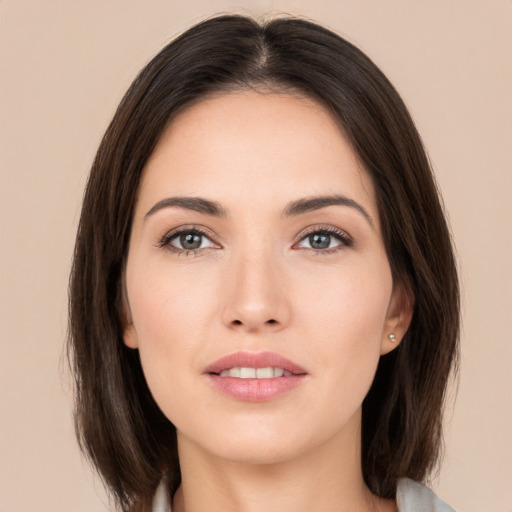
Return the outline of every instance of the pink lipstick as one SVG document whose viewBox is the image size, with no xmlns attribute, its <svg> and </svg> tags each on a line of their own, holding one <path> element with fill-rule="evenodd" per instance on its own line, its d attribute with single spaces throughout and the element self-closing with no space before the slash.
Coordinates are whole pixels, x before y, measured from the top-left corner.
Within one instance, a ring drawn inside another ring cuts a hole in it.
<svg viewBox="0 0 512 512">
<path fill-rule="evenodd" d="M 307 374 L 306 370 L 288 359 L 275 353 L 269 352 L 254 353 L 244 352 L 238 352 L 217 360 L 206 368 L 204 372 L 213 386 L 222 393 L 237 400 L 256 402 L 271 400 L 299 386 L 304 380 Z"/>
</svg>

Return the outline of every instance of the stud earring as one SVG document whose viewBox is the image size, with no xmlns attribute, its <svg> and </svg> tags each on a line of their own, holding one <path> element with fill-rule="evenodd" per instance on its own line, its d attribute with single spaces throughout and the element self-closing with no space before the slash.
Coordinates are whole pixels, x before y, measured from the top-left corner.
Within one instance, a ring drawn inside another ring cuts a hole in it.
<svg viewBox="0 0 512 512">
<path fill-rule="evenodd" d="M 397 340 L 394 333 L 392 333 L 388 335 L 389 340 L 394 343 L 398 341 Z"/>
</svg>

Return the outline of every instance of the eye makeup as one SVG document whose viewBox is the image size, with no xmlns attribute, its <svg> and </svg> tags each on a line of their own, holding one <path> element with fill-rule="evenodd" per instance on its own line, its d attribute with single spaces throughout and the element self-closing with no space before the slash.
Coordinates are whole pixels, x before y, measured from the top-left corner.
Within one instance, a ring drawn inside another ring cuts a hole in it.
<svg viewBox="0 0 512 512">
<path fill-rule="evenodd" d="M 157 242 L 156 246 L 179 256 L 195 256 L 214 249 L 222 249 L 221 245 L 215 241 L 213 235 L 208 231 L 196 225 L 189 226 L 181 226 L 168 232 Z M 316 254 L 327 255 L 339 252 L 339 251 L 353 246 L 353 240 L 346 232 L 338 228 L 331 226 L 314 226 L 309 228 L 306 232 L 301 233 L 298 242 L 293 244 L 292 249 L 297 250 L 305 250 L 310 251 Z"/>
</svg>

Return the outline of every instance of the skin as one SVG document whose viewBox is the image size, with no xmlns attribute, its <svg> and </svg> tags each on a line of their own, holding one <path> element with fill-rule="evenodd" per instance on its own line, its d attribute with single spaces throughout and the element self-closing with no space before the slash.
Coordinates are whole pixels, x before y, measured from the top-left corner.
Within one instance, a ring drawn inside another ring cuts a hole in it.
<svg viewBox="0 0 512 512">
<path fill-rule="evenodd" d="M 373 185 L 335 119 L 321 106 L 306 97 L 245 91 L 208 98 L 181 112 L 164 133 L 144 171 L 135 210 L 126 269 L 126 305 L 124 335 L 126 345 L 139 351 L 144 372 L 155 401 L 176 427 L 183 481 L 173 503 L 173 511 L 343 511 L 396 510 L 396 503 L 374 497 L 364 484 L 360 467 L 361 404 L 371 385 L 380 356 L 395 348 L 409 326 L 412 308 L 403 289 L 394 285 L 382 238 Z M 268 402 L 238 401 L 216 390 L 204 375 L 204 368 L 219 358 L 241 350 L 252 352 L 274 351 L 304 367 L 308 374 L 297 388 Z M 351 205 L 334 205 L 292 216 L 283 216 L 283 211 L 292 200 L 340 194 L 360 204 L 369 217 Z M 176 207 L 165 207 L 148 214 L 158 202 L 173 197 L 199 197 L 220 203 L 226 212 L 224 218 Z M 198 228 L 206 232 L 200 247 L 186 253 L 179 238 L 168 235 L 176 229 Z M 327 235 L 327 248 L 313 247 L 310 233 L 323 228 L 339 230 L 348 241 Z M 397 337 L 394 343 L 387 337 L 392 332 Z"/>
</svg>

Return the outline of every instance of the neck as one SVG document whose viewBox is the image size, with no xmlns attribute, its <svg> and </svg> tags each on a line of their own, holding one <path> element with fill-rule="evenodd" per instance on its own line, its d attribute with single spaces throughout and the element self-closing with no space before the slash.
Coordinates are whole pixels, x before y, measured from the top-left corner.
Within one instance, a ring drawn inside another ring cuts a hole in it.
<svg viewBox="0 0 512 512">
<path fill-rule="evenodd" d="M 178 433 L 178 439 L 182 484 L 174 497 L 173 512 L 264 512 L 277 509 L 281 512 L 354 512 L 397 511 L 393 501 L 383 500 L 373 495 L 365 485 L 361 470 L 360 416 L 342 432 L 321 445 L 292 459 L 264 464 L 253 464 L 227 460 L 204 451 L 191 440 Z"/>
</svg>

